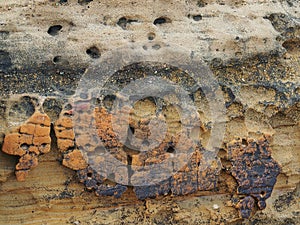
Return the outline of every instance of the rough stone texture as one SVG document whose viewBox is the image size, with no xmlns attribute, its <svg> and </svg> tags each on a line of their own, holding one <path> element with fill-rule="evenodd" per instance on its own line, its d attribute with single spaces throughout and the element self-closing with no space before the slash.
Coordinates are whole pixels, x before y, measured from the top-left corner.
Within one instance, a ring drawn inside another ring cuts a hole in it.
<svg viewBox="0 0 300 225">
<path fill-rule="evenodd" d="M 2 151 L 8 154 L 20 156 L 19 162 L 16 166 L 16 177 L 18 181 L 24 181 L 30 170 L 34 168 L 38 165 L 38 155 L 48 153 L 50 150 L 51 139 L 50 136 L 50 119 L 45 113 L 35 112 L 28 120 L 25 124 L 21 125 L 17 130 L 11 133 L 6 134 L 3 142 Z"/>
<path fill-rule="evenodd" d="M 0 151 L 0 224 L 67 224 L 223 224 L 297 224 L 299 220 L 299 189 L 300 171 L 299 167 L 300 147 L 299 73 L 300 69 L 299 55 L 299 2 L 279 0 L 273 1 L 233 1 L 229 0 L 173 1 L 77 1 L 13 0 L 0 2 L 0 141 L 3 150 L 3 141 L 12 129 L 19 129 L 33 114 L 38 103 L 49 116 L 54 126 L 62 110 L 71 111 L 70 107 L 62 107 L 74 93 L 82 75 L 92 62 L 97 64 L 104 54 L 115 48 L 135 42 L 154 50 L 163 49 L 166 43 L 176 44 L 185 48 L 191 56 L 200 55 L 210 67 L 222 88 L 225 100 L 226 111 L 226 130 L 223 142 L 217 158 L 221 160 L 222 168 L 213 189 L 206 191 L 199 191 L 183 196 L 160 196 L 139 201 L 130 187 L 118 199 L 102 195 L 121 193 L 124 187 L 101 190 L 99 199 L 92 193 L 86 192 L 83 184 L 79 183 L 74 171 L 60 165 L 63 158 L 82 146 L 74 146 L 72 133 L 66 134 L 69 143 L 60 143 L 60 151 L 56 145 L 56 137 L 52 131 L 52 151 L 39 157 L 39 166 L 28 174 L 24 183 L 16 182 L 14 174 L 17 159 Z M 227 144 L 237 138 L 258 140 L 263 134 L 270 134 L 272 138 L 269 145 L 272 150 L 272 158 L 282 166 L 271 196 L 267 200 L 266 208 L 255 213 L 258 199 L 237 192 L 238 186 L 243 187 L 233 176 L 233 167 L 237 162 L 228 158 Z M 203 123 L 200 139 L 204 146 L 210 134 L 210 116 L 205 114 L 207 104 L 201 93 L 195 93 L 194 98 Z M 149 193 L 168 194 L 168 181 Z M 99 144 L 83 131 L 80 137 L 93 147 Z M 20 167 L 27 166 L 26 162 L 33 159 L 29 155 L 20 159 Z M 153 103 L 148 102 L 136 108 L 141 111 Z M 136 127 L 142 135 L 147 135 L 147 129 Z M 201 176 L 214 175 L 214 166 L 211 171 Z M 101 149 L 94 149 L 101 155 Z M 201 185 L 207 185 L 204 179 Z"/>
<path fill-rule="evenodd" d="M 229 143 L 228 148 L 228 156 L 233 166 L 231 170 L 233 177 L 237 180 L 238 186 L 237 193 L 254 197 L 257 201 L 257 205 L 260 210 L 266 208 L 266 199 L 270 197 L 278 175 L 279 175 L 280 169 L 278 164 L 271 156 L 271 152 L 269 146 L 269 142 L 266 137 L 264 137 L 257 141 L 251 140 L 242 140 Z M 241 213 L 243 217 L 249 217 L 253 209 L 254 211 L 254 204 L 253 200 L 249 198 L 246 198 L 241 201 L 239 208 L 241 208 Z"/>
</svg>

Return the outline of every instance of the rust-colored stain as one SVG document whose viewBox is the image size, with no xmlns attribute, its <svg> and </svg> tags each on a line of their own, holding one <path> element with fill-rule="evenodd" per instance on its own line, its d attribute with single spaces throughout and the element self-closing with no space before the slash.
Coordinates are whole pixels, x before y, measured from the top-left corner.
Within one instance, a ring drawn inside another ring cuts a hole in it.
<svg viewBox="0 0 300 225">
<path fill-rule="evenodd" d="M 127 190 L 127 186 L 113 181 L 114 178 L 127 179 L 128 185 L 133 185 L 133 189 L 138 199 L 142 199 L 170 194 L 175 195 L 185 195 L 200 191 L 214 190 L 217 186 L 218 178 L 221 168 L 221 161 L 217 158 L 212 158 L 209 152 L 204 149 L 200 142 L 195 144 L 190 137 L 180 133 L 167 133 L 162 142 L 156 147 L 147 151 L 135 152 L 120 142 L 116 133 L 112 126 L 112 122 L 115 118 L 119 121 L 123 118 L 118 118 L 103 107 L 96 107 L 92 115 L 83 115 L 87 121 L 94 118 L 98 137 L 102 142 L 92 140 L 88 135 L 75 137 L 72 112 L 63 111 L 54 126 L 59 151 L 63 154 L 63 165 L 76 171 L 80 182 L 84 184 L 88 190 L 94 191 L 97 196 L 112 196 L 119 197 Z M 271 194 L 280 170 L 278 163 L 271 156 L 271 151 L 269 145 L 269 138 L 267 135 L 256 141 L 252 139 L 235 140 L 228 144 L 227 149 L 228 158 L 232 164 L 231 173 L 238 183 L 237 194 L 243 197 L 234 205 L 239 210 L 241 218 L 249 218 L 257 209 L 264 209 L 266 205 L 266 200 Z M 19 162 L 16 166 L 16 176 L 18 181 L 24 181 L 30 170 L 38 165 L 38 155 L 50 152 L 50 118 L 44 113 L 36 112 L 26 122 L 13 132 L 6 135 L 4 141 L 2 151 L 8 154 L 20 156 Z M 167 170 L 171 168 L 163 164 L 164 160 L 172 158 L 178 149 L 184 152 L 191 151 L 189 159 L 182 167 L 176 170 L 173 166 L 169 177 L 154 184 L 147 185 L 159 170 Z M 112 170 L 113 174 L 101 174 L 92 165 L 98 165 L 105 164 L 106 160 L 101 154 L 102 151 L 107 151 L 125 165 L 121 173 L 118 169 Z M 145 140 L 151 135 L 147 126 L 150 118 L 140 118 L 139 120 L 129 119 L 129 126 L 134 128 L 136 133 Z M 88 152 L 82 153 L 77 145 L 76 138 L 82 138 L 81 144 L 86 142 L 90 147 Z M 142 168 L 132 171 L 126 166 L 136 166 Z M 150 170 L 143 169 L 145 165 L 156 165 Z M 143 181 L 146 185 L 142 186 L 134 185 L 139 180 Z M 162 129 L 158 124 L 157 129 Z"/>
<path fill-rule="evenodd" d="M 120 171 L 115 170 L 115 173 L 104 176 L 104 174 L 98 174 L 95 168 L 81 168 L 78 172 L 80 179 L 86 186 L 88 190 L 94 190 L 97 195 L 113 195 L 119 197 L 123 191 L 123 185 L 111 182 L 109 187 L 103 185 L 103 181 L 108 180 L 108 176 L 117 177 L 123 177 L 122 179 L 129 179 L 129 184 L 134 186 L 134 192 L 139 199 L 143 199 L 160 195 L 165 195 L 170 193 L 174 195 L 183 195 L 195 192 L 199 190 L 211 190 L 216 187 L 217 180 L 221 166 L 220 161 L 216 159 L 211 160 L 209 155 L 204 154 L 205 150 L 199 143 L 195 144 L 190 137 L 180 134 L 172 135 L 168 133 L 162 142 L 156 147 L 147 151 L 137 152 L 133 149 L 124 146 L 118 139 L 117 135 L 112 126 L 112 120 L 117 119 L 120 125 L 121 118 L 116 118 L 103 107 L 96 107 L 94 114 L 98 136 L 101 140 L 103 146 L 97 144 L 97 142 L 89 142 L 87 137 L 85 142 L 89 143 L 91 151 L 86 154 L 95 154 L 94 157 L 87 159 L 87 164 L 81 164 L 85 166 L 88 164 L 97 165 L 106 164 L 106 159 L 99 154 L 99 149 L 108 152 L 125 165 L 141 167 L 135 171 L 131 171 L 127 168 L 124 170 L 126 174 L 120 174 Z M 192 149 L 188 162 L 183 162 L 184 166 L 175 171 L 173 167 L 171 172 L 168 166 L 163 164 L 164 160 L 172 158 L 175 153 L 175 149 L 186 152 Z M 143 140 L 147 139 L 149 135 L 149 131 L 146 126 L 149 119 L 143 118 L 138 121 L 131 119 L 129 121 L 129 126 L 134 127 L 136 134 Z M 73 163 L 72 166 L 64 164 L 70 168 L 77 170 L 82 158 L 79 153 L 75 148 L 64 155 L 64 162 L 67 160 Z M 170 174 L 169 178 L 152 185 L 138 186 L 134 185 L 137 181 L 142 181 L 146 184 L 152 180 L 158 170 L 165 170 Z M 156 165 L 150 170 L 145 169 L 144 165 Z M 159 125 L 155 129 L 162 129 Z"/>
<path fill-rule="evenodd" d="M 54 129 L 57 140 L 59 151 L 63 153 L 63 165 L 78 172 L 79 181 L 83 183 L 88 190 L 92 190 L 99 196 L 112 196 L 119 197 L 127 190 L 127 186 L 110 180 L 112 178 L 120 177 L 124 180 L 128 179 L 128 184 L 134 186 L 134 191 L 138 199 L 142 199 L 170 194 L 175 195 L 184 195 L 200 191 L 212 190 L 217 187 L 218 176 L 221 168 L 221 164 L 218 158 L 214 158 L 202 147 L 200 142 L 195 144 L 190 137 L 179 132 L 174 134 L 167 133 L 162 142 L 156 147 L 147 151 L 135 152 L 120 142 L 112 126 L 113 119 L 123 120 L 115 117 L 103 107 L 96 107 L 93 114 L 84 116 L 90 120 L 94 117 L 98 136 L 101 141 L 101 145 L 96 141 L 92 142 L 90 138 L 77 136 L 84 139 L 83 143 L 89 144 L 90 148 L 88 153 L 81 152 L 76 143 L 72 114 L 64 111 L 54 125 Z M 238 183 L 237 194 L 247 196 L 240 199 L 235 206 L 240 212 L 241 218 L 248 218 L 254 213 L 256 206 L 263 210 L 266 206 L 265 200 L 270 196 L 280 170 L 278 163 L 271 156 L 271 151 L 269 145 L 268 137 L 265 136 L 257 141 L 251 139 L 245 140 L 236 140 L 228 144 L 228 158 L 232 164 L 231 173 Z M 6 134 L 2 150 L 8 154 L 20 156 L 19 162 L 16 166 L 16 176 L 18 181 L 24 181 L 30 169 L 36 167 L 38 163 L 38 155 L 50 152 L 50 118 L 44 113 L 37 112 L 14 132 Z M 99 154 L 103 150 L 108 152 L 124 164 L 123 171 L 113 170 L 113 174 L 101 174 L 89 164 L 98 165 L 105 164 L 106 159 Z M 177 169 L 170 167 L 175 171 L 168 171 L 171 168 L 163 164 L 164 160 L 172 158 L 176 150 L 185 152 L 191 150 L 190 157 L 183 167 Z M 149 136 L 148 124 L 149 118 L 142 118 L 138 121 L 129 118 L 129 126 L 133 127 L 142 139 L 146 140 Z M 169 177 L 154 184 L 147 185 L 151 181 L 157 172 L 163 170 L 170 172 Z M 134 166 L 142 168 L 132 172 L 127 166 Z M 133 184 L 141 179 L 146 185 L 139 186 Z M 148 165 L 155 165 L 150 171 L 143 168 Z M 91 152 L 94 157 L 87 157 Z M 158 125 L 156 129 L 163 129 Z"/>
<path fill-rule="evenodd" d="M 71 113 L 67 111 L 63 111 L 57 121 L 55 122 L 54 129 L 57 140 L 57 143 L 59 151 L 63 153 L 63 159 L 62 164 L 67 167 L 71 169 L 76 170 L 85 169 L 88 165 L 86 160 L 81 152 L 77 147 L 75 143 L 75 134 L 73 128 L 73 124 L 72 113 Z"/>
<path fill-rule="evenodd" d="M 256 141 L 252 139 L 244 140 L 238 140 L 231 142 L 228 146 L 228 156 L 232 164 L 231 174 L 234 176 L 238 183 L 237 193 L 243 195 L 251 196 L 256 202 L 259 209 L 264 209 L 266 206 L 266 199 L 270 197 L 274 186 L 276 182 L 276 179 L 280 172 L 280 166 L 271 156 L 271 150 L 269 146 L 269 136 L 265 136 Z M 253 201 L 249 198 L 244 198 L 239 204 L 241 216 L 246 218 L 250 216 L 250 211 L 254 210 L 254 206 Z"/>
<path fill-rule="evenodd" d="M 22 125 L 13 132 L 6 135 L 3 144 L 2 151 L 8 154 L 20 156 L 19 162 L 16 166 L 16 177 L 18 181 L 24 181 L 30 170 L 38 165 L 38 155 L 48 153 L 50 150 L 50 145 L 51 141 L 50 134 L 50 118 L 46 114 L 39 112 L 35 112 L 28 120 L 25 124 Z"/>
</svg>

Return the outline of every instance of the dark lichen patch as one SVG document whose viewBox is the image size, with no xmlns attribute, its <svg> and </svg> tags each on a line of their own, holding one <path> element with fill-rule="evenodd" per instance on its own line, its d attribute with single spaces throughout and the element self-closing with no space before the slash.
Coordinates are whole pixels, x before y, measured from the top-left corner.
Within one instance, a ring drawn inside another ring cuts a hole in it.
<svg viewBox="0 0 300 225">
<path fill-rule="evenodd" d="M 4 97 L 13 94 L 33 93 L 40 94 L 44 96 L 52 95 L 57 95 L 66 96 L 74 94 L 77 84 L 85 70 L 85 68 L 78 66 L 80 67 L 75 68 L 71 66 L 67 66 L 59 64 L 54 65 L 51 61 L 51 64 L 45 64 L 37 66 L 33 65 L 27 68 L 17 69 L 11 69 L 3 71 L 0 70 L 0 96 Z"/>
<path fill-rule="evenodd" d="M 86 167 L 88 168 L 82 170 L 78 170 L 77 174 L 80 182 L 82 182 L 88 190 L 93 191 L 95 191 L 96 195 L 101 196 L 113 196 L 117 198 L 121 197 L 121 196 L 127 189 L 127 187 L 123 185 L 110 182 L 106 183 L 107 180 L 108 179 L 98 174 L 96 171 L 89 167 Z"/>
<path fill-rule="evenodd" d="M 270 197 L 278 175 L 280 171 L 280 167 L 278 163 L 271 157 L 271 151 L 269 145 L 268 138 L 264 137 L 259 140 L 255 141 L 251 139 L 248 139 L 247 142 L 240 140 L 234 141 L 228 145 L 228 157 L 232 164 L 231 173 L 233 177 L 237 180 L 238 186 L 237 193 L 243 195 L 252 196 L 256 201 L 259 209 L 264 209 L 266 206 L 266 199 Z M 246 206 L 248 204 L 242 204 Z"/>
<path fill-rule="evenodd" d="M 2 121 L 6 120 L 6 114 L 7 102 L 3 100 L 0 100 L 0 117 Z"/>
<path fill-rule="evenodd" d="M 0 31 L 0 39 L 7 39 L 10 33 L 9 31 L 1 30 Z"/>
<path fill-rule="evenodd" d="M 7 70 L 12 66 L 12 63 L 11 58 L 9 52 L 1 50 L 0 51 L 0 72 Z"/>
<path fill-rule="evenodd" d="M 256 203 L 255 202 L 254 198 L 250 196 L 246 196 L 246 197 L 240 200 L 236 206 L 237 209 L 239 209 L 240 217 L 246 219 L 244 218 L 249 218 L 254 214 L 255 210 Z"/>
<path fill-rule="evenodd" d="M 148 198 L 154 198 L 159 196 L 163 196 L 167 195 L 171 193 L 171 186 L 170 179 L 169 179 L 162 181 L 155 185 L 140 186 L 134 187 L 134 191 L 138 199 L 142 200 Z"/>
<path fill-rule="evenodd" d="M 275 207 L 276 211 L 281 212 L 288 209 L 290 206 L 297 203 L 297 198 L 296 193 L 297 195 L 297 189 L 295 189 L 295 190 L 281 195 L 276 199 L 274 203 L 274 209 Z"/>
<path fill-rule="evenodd" d="M 292 51 L 299 51 L 300 49 L 300 38 L 297 38 L 293 39 L 289 39 L 285 41 L 282 45 L 286 50 L 291 52 Z"/>
<path fill-rule="evenodd" d="M 270 20 L 274 29 L 278 31 L 278 32 L 282 32 L 286 31 L 286 29 L 290 27 L 293 23 L 289 17 L 285 14 L 281 13 L 273 13 L 268 16 L 264 17 L 266 19 Z"/>
<path fill-rule="evenodd" d="M 218 160 L 214 161 L 205 160 L 204 157 L 200 151 L 196 151 L 191 157 L 184 167 L 179 170 L 174 172 L 168 179 L 161 181 L 156 184 L 134 187 L 134 191 L 138 199 L 152 198 L 161 195 L 165 195 L 170 194 L 176 196 L 185 195 L 194 193 L 198 191 L 203 191 L 214 190 L 216 187 L 220 170 L 220 165 Z M 140 174 L 140 179 L 144 179 L 146 183 L 150 183 L 154 178 L 157 171 L 153 170 L 148 172 L 142 173 Z M 158 166 L 157 169 L 159 170 L 168 169 L 163 167 Z M 139 177 L 133 176 L 132 179 L 137 179 Z M 148 180 L 144 178 L 147 176 Z"/>
<path fill-rule="evenodd" d="M 61 99 L 51 98 L 46 98 L 44 101 L 42 106 L 45 113 L 50 117 L 52 122 L 54 122 L 58 119 L 60 114 L 62 110 L 63 101 Z"/>
<path fill-rule="evenodd" d="M 12 102 L 10 107 L 8 111 L 9 121 L 13 123 L 13 124 L 17 124 L 19 125 L 23 123 L 31 116 L 32 116 L 35 111 L 36 103 L 35 99 L 34 97 L 26 96 L 22 96 L 21 98 L 17 100 Z"/>
</svg>

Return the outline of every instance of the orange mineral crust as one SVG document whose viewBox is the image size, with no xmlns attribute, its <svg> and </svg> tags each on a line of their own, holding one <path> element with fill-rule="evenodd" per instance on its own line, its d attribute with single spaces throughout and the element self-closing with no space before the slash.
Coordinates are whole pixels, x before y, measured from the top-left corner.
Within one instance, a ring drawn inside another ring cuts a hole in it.
<svg viewBox="0 0 300 225">
<path fill-rule="evenodd" d="M 8 154 L 20 156 L 19 162 L 16 166 L 16 176 L 18 181 L 24 181 L 30 170 L 38 165 L 38 155 L 48 153 L 50 150 L 51 139 L 50 136 L 50 118 L 46 114 L 39 112 L 35 112 L 27 121 L 26 123 L 22 125 L 13 132 L 5 135 L 2 151 Z"/>
</svg>

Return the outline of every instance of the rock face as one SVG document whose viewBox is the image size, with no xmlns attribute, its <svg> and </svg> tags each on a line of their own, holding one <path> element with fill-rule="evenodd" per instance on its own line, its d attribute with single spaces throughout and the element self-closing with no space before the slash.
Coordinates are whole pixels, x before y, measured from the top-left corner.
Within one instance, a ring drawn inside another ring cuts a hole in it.
<svg viewBox="0 0 300 225">
<path fill-rule="evenodd" d="M 298 1 L 230 1 L 198 0 L 184 1 L 98 1 L 56 0 L 20 1 L 13 0 L 0 3 L 0 154 L 0 224 L 43 223 L 106 224 L 295 224 L 299 221 L 300 155 L 300 46 L 300 7 Z"/>
</svg>

